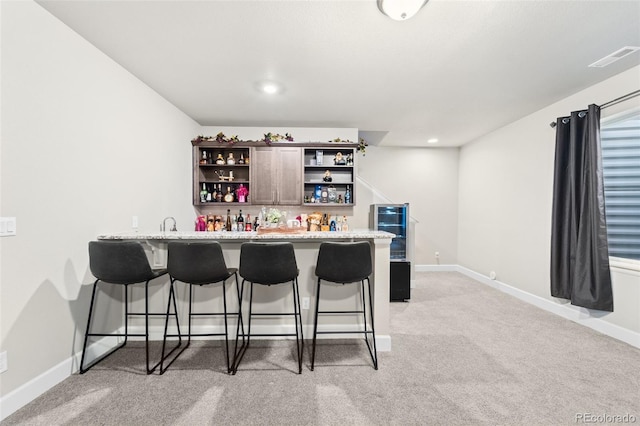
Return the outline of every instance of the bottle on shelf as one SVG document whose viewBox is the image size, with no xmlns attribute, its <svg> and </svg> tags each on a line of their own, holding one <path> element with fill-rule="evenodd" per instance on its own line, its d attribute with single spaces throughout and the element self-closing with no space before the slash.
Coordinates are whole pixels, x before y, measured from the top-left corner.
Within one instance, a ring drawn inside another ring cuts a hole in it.
<svg viewBox="0 0 640 426">
<path fill-rule="evenodd" d="M 251 218 L 249 214 L 247 214 L 245 227 L 245 231 L 249 232 L 252 231 L 252 225 Z"/>
<path fill-rule="evenodd" d="M 243 153 L 241 153 L 240 158 L 238 160 L 238 164 L 245 164 L 245 161 Z"/>
<path fill-rule="evenodd" d="M 201 203 L 207 202 L 207 198 L 209 197 L 210 199 L 210 195 L 206 187 L 206 183 L 202 183 L 202 188 L 200 192 L 200 199 Z"/>
<path fill-rule="evenodd" d="M 218 153 L 216 160 L 216 164 L 219 165 L 224 165 L 225 163 L 225 161 L 222 155 L 222 153 Z"/>
<path fill-rule="evenodd" d="M 206 202 L 210 202 L 214 201 L 215 197 L 215 195 L 211 193 L 211 192 L 207 190 L 206 201 Z"/>
<path fill-rule="evenodd" d="M 345 194 L 345 198 L 344 202 L 347 204 L 349 204 L 352 202 L 351 199 L 351 193 L 350 186 L 347 186 Z"/>
<path fill-rule="evenodd" d="M 227 187 L 227 191 L 225 195 L 224 196 L 224 201 L 227 202 L 233 202 L 234 200 L 234 196 L 232 192 L 230 187 Z"/>
<path fill-rule="evenodd" d="M 226 162 L 227 165 L 235 165 L 235 160 L 233 154 L 233 152 L 229 152 Z"/>
<path fill-rule="evenodd" d="M 242 215 L 242 210 L 239 210 L 239 213 L 237 221 L 238 231 L 245 231 L 244 220 L 243 216 Z"/>
<path fill-rule="evenodd" d="M 227 232 L 228 231 L 232 231 L 232 225 L 231 220 L 230 209 L 227 209 L 226 224 L 225 228 Z"/>
<path fill-rule="evenodd" d="M 200 164 L 203 165 L 207 164 L 208 160 L 207 159 L 207 152 L 203 150 L 202 152 L 202 156 L 200 160 Z"/>
<path fill-rule="evenodd" d="M 217 202 L 222 202 L 223 198 L 222 190 L 221 188 L 221 184 L 218 184 L 218 188 L 216 193 L 215 200 Z"/>
</svg>

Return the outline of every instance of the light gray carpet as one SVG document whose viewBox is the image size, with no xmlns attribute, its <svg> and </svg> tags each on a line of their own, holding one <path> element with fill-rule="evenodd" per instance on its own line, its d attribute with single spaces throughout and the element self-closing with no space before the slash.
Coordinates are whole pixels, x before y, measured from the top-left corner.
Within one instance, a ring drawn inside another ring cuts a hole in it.
<svg viewBox="0 0 640 426">
<path fill-rule="evenodd" d="M 72 376 L 5 420 L 2 425 L 26 424 L 41 425 L 74 424 L 134 425 L 267 424 L 279 425 L 460 424 L 578 424 L 589 416 L 633 416 L 640 424 L 640 350 L 526 304 L 457 273 L 417 273 L 418 283 L 409 303 L 392 303 L 392 351 L 379 354 L 380 370 L 374 371 L 363 340 L 322 342 L 318 350 L 316 371 L 310 372 L 308 350 L 302 375 L 295 374 L 294 342 L 253 342 L 236 376 L 225 375 L 223 351 L 218 342 L 200 344 L 190 347 L 163 376 L 142 374 L 144 351 L 139 347 L 125 348 L 84 375 Z"/>
</svg>

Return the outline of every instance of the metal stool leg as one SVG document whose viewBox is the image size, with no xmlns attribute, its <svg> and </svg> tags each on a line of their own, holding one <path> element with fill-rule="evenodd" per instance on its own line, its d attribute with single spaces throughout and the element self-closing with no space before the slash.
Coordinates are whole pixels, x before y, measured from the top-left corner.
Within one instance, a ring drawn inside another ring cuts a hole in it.
<svg viewBox="0 0 640 426">
<path fill-rule="evenodd" d="M 369 315 L 371 319 L 371 332 L 373 344 L 373 352 L 367 339 L 367 345 L 374 365 L 374 369 L 378 370 L 377 350 L 376 345 L 375 335 L 374 318 L 374 312 L 372 296 L 372 292 L 371 283 L 368 277 L 367 280 L 367 286 L 369 294 L 369 299 L 370 313 Z M 363 283 L 363 292 L 364 290 L 364 281 Z M 366 323 L 366 317 L 365 319 L 365 325 Z M 365 334 L 366 339 L 367 334 Z"/>
<path fill-rule="evenodd" d="M 302 361 L 303 347 L 302 347 L 304 339 L 303 339 L 301 318 L 299 302 L 299 298 L 297 286 L 297 280 L 293 280 L 292 283 L 293 296 L 294 312 L 294 317 L 296 332 L 296 343 L 298 359 L 298 363 L 299 369 L 298 374 L 301 374 L 302 370 Z M 299 318 L 300 320 L 300 327 L 299 324 Z"/>
<path fill-rule="evenodd" d="M 321 279 L 318 278 L 317 282 L 316 301 L 315 313 L 314 326 L 314 331 L 312 343 L 312 349 L 311 366 L 310 368 L 312 372 L 314 369 L 315 357 L 316 349 L 317 331 L 319 311 Z"/>
</svg>

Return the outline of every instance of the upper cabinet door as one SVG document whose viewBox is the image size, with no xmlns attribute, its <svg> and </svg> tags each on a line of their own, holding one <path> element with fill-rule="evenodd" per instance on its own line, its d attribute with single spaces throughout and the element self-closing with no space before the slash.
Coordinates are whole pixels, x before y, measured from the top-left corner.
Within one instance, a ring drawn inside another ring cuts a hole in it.
<svg viewBox="0 0 640 426">
<path fill-rule="evenodd" d="M 284 205 L 302 205 L 302 149 L 295 147 L 282 147 L 277 149 L 277 160 L 278 188 L 276 196 L 277 204 Z"/>
<path fill-rule="evenodd" d="M 277 205 L 302 205 L 302 149 L 298 147 L 266 147 L 254 147 L 251 161 L 252 173 L 252 191 L 250 196 L 252 204 Z"/>
<path fill-rule="evenodd" d="M 250 199 L 252 204 L 258 204 L 271 205 L 276 203 L 276 195 L 275 193 L 277 185 L 276 174 L 276 165 L 274 162 L 273 148 L 265 146 L 252 148 L 251 165 L 252 179 L 252 190 L 250 194 Z"/>
</svg>

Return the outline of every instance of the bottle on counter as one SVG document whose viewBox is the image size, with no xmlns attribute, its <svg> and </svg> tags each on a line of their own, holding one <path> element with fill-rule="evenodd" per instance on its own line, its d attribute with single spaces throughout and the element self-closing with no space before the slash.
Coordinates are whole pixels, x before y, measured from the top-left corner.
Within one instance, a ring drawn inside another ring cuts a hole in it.
<svg viewBox="0 0 640 426">
<path fill-rule="evenodd" d="M 324 213 L 321 220 L 320 229 L 322 231 L 328 231 L 330 230 L 329 225 L 329 219 L 327 214 L 325 213 Z"/>
<path fill-rule="evenodd" d="M 249 232 L 252 231 L 252 225 L 251 218 L 249 214 L 247 214 L 245 227 L 245 231 Z"/>
<path fill-rule="evenodd" d="M 227 209 L 226 224 L 225 228 L 228 232 L 232 231 L 232 226 L 230 213 L 230 209 Z"/>
<path fill-rule="evenodd" d="M 257 231 L 259 227 L 259 223 L 260 223 L 258 215 L 257 217 L 256 215 L 254 220 L 253 227 L 253 231 Z"/>
<path fill-rule="evenodd" d="M 245 231 L 245 228 L 244 219 L 242 215 L 242 210 L 239 210 L 239 215 L 237 221 L 237 225 L 238 231 Z"/>
<path fill-rule="evenodd" d="M 342 225 L 341 229 L 343 232 L 347 232 L 349 229 L 347 222 L 347 217 L 345 216 L 343 216 L 342 221 Z"/>
</svg>

